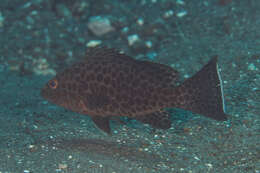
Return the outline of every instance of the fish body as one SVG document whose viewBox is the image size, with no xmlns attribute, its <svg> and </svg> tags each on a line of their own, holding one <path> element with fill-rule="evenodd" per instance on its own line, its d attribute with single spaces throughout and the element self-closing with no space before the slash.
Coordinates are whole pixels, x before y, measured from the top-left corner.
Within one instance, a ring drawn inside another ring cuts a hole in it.
<svg viewBox="0 0 260 173">
<path fill-rule="evenodd" d="M 217 120 L 226 120 L 227 118 L 224 112 L 224 105 L 221 80 L 217 68 L 217 57 L 215 57 L 197 73 L 192 77 L 183 82 L 182 84 L 177 86 L 178 78 L 178 72 L 168 66 L 152 62 L 137 60 L 113 49 L 103 48 L 95 48 L 88 52 L 84 61 L 75 64 L 58 74 L 45 85 L 41 92 L 42 96 L 49 101 L 56 104 L 78 113 L 89 115 L 97 126 L 105 132 L 110 133 L 109 118 L 116 116 L 124 116 L 136 119 L 144 123 L 149 123 L 153 128 L 167 129 L 171 127 L 170 115 L 163 109 L 171 107 L 181 108 L 210 117 Z"/>
</svg>

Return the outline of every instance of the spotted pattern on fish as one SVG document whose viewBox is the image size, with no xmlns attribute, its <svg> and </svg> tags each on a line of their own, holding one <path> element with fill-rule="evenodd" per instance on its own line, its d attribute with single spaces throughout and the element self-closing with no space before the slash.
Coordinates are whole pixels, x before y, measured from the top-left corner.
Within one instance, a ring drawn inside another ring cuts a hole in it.
<svg viewBox="0 0 260 173">
<path fill-rule="evenodd" d="M 85 60 L 73 65 L 57 75 L 46 84 L 41 93 L 44 98 L 56 104 L 78 113 L 90 115 L 95 124 L 101 129 L 110 134 L 109 119 L 114 116 L 124 116 L 136 119 L 144 123 L 149 123 L 153 128 L 167 129 L 171 127 L 170 115 L 164 109 L 170 107 L 182 108 L 188 110 L 219 120 L 225 120 L 226 116 L 222 108 L 223 104 L 223 100 L 220 88 L 220 82 L 216 65 L 217 57 L 214 57 L 205 67 L 192 77 L 188 79 L 182 84 L 177 86 L 178 80 L 178 72 L 166 65 L 148 61 L 137 60 L 119 52 L 114 49 L 104 48 L 95 48 L 87 52 Z"/>
</svg>

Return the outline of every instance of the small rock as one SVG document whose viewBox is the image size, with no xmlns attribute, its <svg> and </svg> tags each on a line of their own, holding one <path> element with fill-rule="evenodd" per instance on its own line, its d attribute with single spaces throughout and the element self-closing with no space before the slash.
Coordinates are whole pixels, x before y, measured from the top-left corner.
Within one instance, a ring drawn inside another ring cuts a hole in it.
<svg viewBox="0 0 260 173">
<path fill-rule="evenodd" d="M 155 52 L 150 52 L 145 55 L 151 60 L 153 60 L 157 57 L 157 53 Z"/>
<path fill-rule="evenodd" d="M 103 42 L 100 40 L 93 40 L 89 41 L 86 45 L 88 47 L 95 47 L 101 44 Z"/>
<path fill-rule="evenodd" d="M 101 36 L 110 32 L 114 31 L 115 29 L 111 24 L 109 19 L 105 17 L 97 16 L 93 16 L 95 17 L 91 17 L 88 23 L 88 28 L 89 28 L 91 32 L 97 36 Z"/>
<path fill-rule="evenodd" d="M 87 9 L 89 6 L 88 2 L 79 2 L 81 3 L 76 3 L 76 6 L 74 7 L 78 13 L 82 13 L 87 10 Z"/>
<path fill-rule="evenodd" d="M 56 8 L 58 15 L 64 17 L 70 17 L 68 18 L 72 17 L 72 13 L 71 12 L 64 4 L 61 3 L 57 5 Z"/>
<path fill-rule="evenodd" d="M 213 165 L 209 163 L 206 163 L 206 167 L 207 165 L 208 169 L 212 169 L 213 167 Z"/>
<path fill-rule="evenodd" d="M 69 168 L 68 167 L 68 165 L 66 164 L 59 164 L 58 168 L 62 170 Z"/>
<path fill-rule="evenodd" d="M 187 15 L 187 11 L 185 10 L 181 11 L 176 14 L 177 17 L 181 18 Z"/>
<path fill-rule="evenodd" d="M 33 70 L 34 73 L 38 75 L 56 75 L 56 73 L 53 69 L 49 68 L 49 65 L 46 59 L 44 58 L 39 58 L 41 59 L 34 60 L 33 65 L 34 65 Z"/>
<path fill-rule="evenodd" d="M 163 14 L 164 19 L 165 18 L 171 18 L 169 17 L 173 16 L 174 12 L 173 10 L 169 10 L 167 11 Z"/>
<path fill-rule="evenodd" d="M 252 63 L 248 65 L 248 70 L 255 71 L 257 71 L 259 69 Z"/>
<path fill-rule="evenodd" d="M 144 24 L 144 20 L 142 18 L 138 18 L 137 23 L 140 27 L 141 26 Z"/>
<path fill-rule="evenodd" d="M 129 35 L 127 39 L 128 39 L 128 43 L 130 47 L 131 46 L 135 43 L 140 40 L 138 35 L 136 34 L 132 34 L 134 35 Z"/>
<path fill-rule="evenodd" d="M 5 18 L 3 16 L 1 12 L 0 13 L 0 27 L 3 27 L 4 22 Z"/>
<path fill-rule="evenodd" d="M 123 32 L 121 33 L 126 33 L 130 30 L 129 29 L 128 27 L 124 27 L 121 31 Z"/>
<path fill-rule="evenodd" d="M 185 2 L 182 0 L 177 0 L 176 3 L 177 4 L 181 5 L 185 5 Z"/>
<path fill-rule="evenodd" d="M 28 8 L 33 4 L 30 2 L 25 3 L 22 7 L 23 8 Z"/>
<path fill-rule="evenodd" d="M 147 48 L 151 48 L 153 46 L 152 41 L 146 41 L 145 44 Z"/>
</svg>

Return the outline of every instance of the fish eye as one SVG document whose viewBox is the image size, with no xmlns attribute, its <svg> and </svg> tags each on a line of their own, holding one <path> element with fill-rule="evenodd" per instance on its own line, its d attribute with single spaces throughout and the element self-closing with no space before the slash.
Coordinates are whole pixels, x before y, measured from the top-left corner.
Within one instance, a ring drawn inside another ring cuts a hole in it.
<svg viewBox="0 0 260 173">
<path fill-rule="evenodd" d="M 48 84 L 51 89 L 56 89 L 58 86 L 58 81 L 55 79 L 50 81 L 49 82 Z"/>
</svg>

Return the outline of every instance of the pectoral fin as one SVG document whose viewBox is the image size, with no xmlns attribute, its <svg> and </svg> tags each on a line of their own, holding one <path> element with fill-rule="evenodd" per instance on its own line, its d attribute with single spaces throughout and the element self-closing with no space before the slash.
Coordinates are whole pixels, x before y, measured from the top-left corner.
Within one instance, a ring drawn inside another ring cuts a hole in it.
<svg viewBox="0 0 260 173">
<path fill-rule="evenodd" d="M 98 128 L 102 130 L 108 134 L 112 133 L 111 132 L 110 126 L 109 123 L 109 117 L 93 117 L 95 116 L 91 117 L 93 121 Z"/>
</svg>

